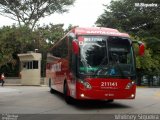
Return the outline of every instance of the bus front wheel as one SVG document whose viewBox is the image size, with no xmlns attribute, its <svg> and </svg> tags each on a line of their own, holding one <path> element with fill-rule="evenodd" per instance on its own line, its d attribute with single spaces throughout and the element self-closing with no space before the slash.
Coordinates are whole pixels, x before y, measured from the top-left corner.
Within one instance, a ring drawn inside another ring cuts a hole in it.
<svg viewBox="0 0 160 120">
<path fill-rule="evenodd" d="M 71 104 L 72 103 L 72 99 L 68 94 L 68 87 L 66 81 L 64 84 L 64 98 L 67 104 Z"/>
<path fill-rule="evenodd" d="M 107 100 L 108 103 L 114 102 L 114 100 L 112 99 Z"/>
<path fill-rule="evenodd" d="M 51 88 L 50 89 L 50 93 L 54 94 L 55 92 L 55 90 Z"/>
</svg>

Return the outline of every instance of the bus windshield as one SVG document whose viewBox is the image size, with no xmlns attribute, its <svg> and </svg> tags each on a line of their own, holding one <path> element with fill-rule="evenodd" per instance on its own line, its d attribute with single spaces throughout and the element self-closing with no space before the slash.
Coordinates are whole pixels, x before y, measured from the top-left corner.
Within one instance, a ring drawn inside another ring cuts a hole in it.
<svg viewBox="0 0 160 120">
<path fill-rule="evenodd" d="M 98 76 L 119 77 L 125 77 L 134 76 L 135 74 L 135 68 L 133 50 L 131 44 L 131 40 L 127 38 L 110 36 L 80 36 L 78 37 L 80 49 L 79 66 L 79 73 L 81 74 L 94 75 Z"/>
</svg>

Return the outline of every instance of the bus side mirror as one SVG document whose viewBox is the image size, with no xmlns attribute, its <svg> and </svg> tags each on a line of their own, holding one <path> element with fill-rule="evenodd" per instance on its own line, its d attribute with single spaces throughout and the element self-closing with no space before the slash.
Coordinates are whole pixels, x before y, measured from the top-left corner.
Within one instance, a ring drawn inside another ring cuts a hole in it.
<svg viewBox="0 0 160 120">
<path fill-rule="evenodd" d="M 139 46 L 139 55 L 142 56 L 143 56 L 145 51 L 145 47 L 144 43 L 140 43 Z"/>
<path fill-rule="evenodd" d="M 144 43 L 143 43 L 140 41 L 138 41 L 134 40 L 133 43 L 136 43 L 138 46 L 138 54 L 139 56 L 143 56 L 145 51 L 145 47 Z"/>
<path fill-rule="evenodd" d="M 78 41 L 73 40 L 72 43 L 72 49 L 75 55 L 76 53 L 76 56 L 79 52 L 79 46 L 77 42 Z"/>
</svg>

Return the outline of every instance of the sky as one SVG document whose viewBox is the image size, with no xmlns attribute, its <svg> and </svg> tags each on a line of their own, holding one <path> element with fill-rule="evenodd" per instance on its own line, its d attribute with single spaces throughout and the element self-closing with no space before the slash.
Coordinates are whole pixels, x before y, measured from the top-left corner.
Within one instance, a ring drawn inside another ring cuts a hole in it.
<svg viewBox="0 0 160 120">
<path fill-rule="evenodd" d="M 99 16 L 104 12 L 105 6 L 104 8 L 103 4 L 107 5 L 109 4 L 111 0 L 76 0 L 73 6 L 70 7 L 68 12 L 67 13 L 59 14 L 56 13 L 50 16 L 40 19 L 40 21 L 38 23 L 41 25 L 45 24 L 45 25 L 50 23 L 55 24 L 64 24 L 64 28 L 67 28 L 69 25 L 70 24 L 74 26 L 86 27 L 90 27 L 95 26 L 94 24 Z M 17 24 L 16 22 L 6 17 L 0 16 L 0 27 L 2 27 L 4 25 L 10 25 Z"/>
</svg>

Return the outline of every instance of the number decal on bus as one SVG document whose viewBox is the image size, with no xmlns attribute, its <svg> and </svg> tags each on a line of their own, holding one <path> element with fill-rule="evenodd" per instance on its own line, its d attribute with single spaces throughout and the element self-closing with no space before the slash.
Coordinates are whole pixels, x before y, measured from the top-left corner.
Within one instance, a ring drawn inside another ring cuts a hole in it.
<svg viewBox="0 0 160 120">
<path fill-rule="evenodd" d="M 105 87 L 114 86 L 118 86 L 117 82 L 101 82 L 101 87 Z"/>
</svg>

